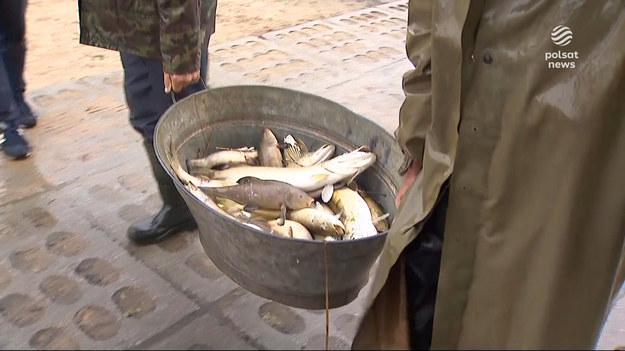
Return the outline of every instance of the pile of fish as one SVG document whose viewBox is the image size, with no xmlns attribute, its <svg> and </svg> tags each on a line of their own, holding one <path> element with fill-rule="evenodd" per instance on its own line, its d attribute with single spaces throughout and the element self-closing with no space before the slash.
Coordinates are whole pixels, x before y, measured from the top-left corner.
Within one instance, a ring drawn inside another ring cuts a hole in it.
<svg viewBox="0 0 625 351">
<path fill-rule="evenodd" d="M 309 150 L 305 142 L 288 134 L 280 144 L 274 133 L 265 127 L 258 149 L 249 146 L 236 149 L 219 149 L 203 158 L 186 160 L 186 171 L 178 162 L 171 165 L 180 180 L 194 196 L 222 214 L 232 217 L 248 226 L 274 234 L 293 238 L 315 240 L 351 240 L 375 235 L 388 230 L 387 216 L 377 203 L 356 184 L 355 178 L 375 162 L 376 156 L 364 146 L 335 157 L 335 145 L 325 144 L 314 150 Z"/>
</svg>

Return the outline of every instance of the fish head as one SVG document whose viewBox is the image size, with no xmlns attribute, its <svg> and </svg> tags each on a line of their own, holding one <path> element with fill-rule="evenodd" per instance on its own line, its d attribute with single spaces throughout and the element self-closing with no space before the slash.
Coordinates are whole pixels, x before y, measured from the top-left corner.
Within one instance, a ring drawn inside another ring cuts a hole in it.
<svg viewBox="0 0 625 351">
<path fill-rule="evenodd" d="M 268 128 L 264 128 L 263 131 L 262 142 L 263 142 L 269 145 L 278 145 L 278 142 L 275 136 L 272 131 Z"/>
<path fill-rule="evenodd" d="M 288 208 L 295 209 L 310 208 L 315 206 L 315 199 L 309 195 L 305 192 L 301 191 L 290 191 L 286 196 L 285 201 Z"/>
</svg>

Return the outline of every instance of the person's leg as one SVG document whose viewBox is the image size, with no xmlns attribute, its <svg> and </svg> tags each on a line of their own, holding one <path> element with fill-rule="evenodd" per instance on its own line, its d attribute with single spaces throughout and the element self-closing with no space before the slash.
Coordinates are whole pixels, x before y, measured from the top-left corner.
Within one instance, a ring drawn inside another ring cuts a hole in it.
<svg viewBox="0 0 625 351">
<path fill-rule="evenodd" d="M 30 155 L 31 149 L 26 140 L 21 134 L 18 128 L 17 120 L 18 116 L 16 108 L 12 97 L 12 93 L 4 65 L 4 61 L 0 58 L 0 134 L 2 134 L 0 141 L 3 152 L 8 156 L 14 159 L 22 159 Z"/>
<path fill-rule="evenodd" d="M 405 250 L 402 254 L 405 258 L 406 288 L 410 329 L 411 349 L 429 349 L 431 345 L 434 313 L 441 258 L 445 219 L 447 207 L 448 194 L 447 187 L 443 185 L 440 201 L 436 206 L 432 214 L 427 220 L 421 232 L 417 237 Z"/>
<path fill-rule="evenodd" d="M 131 54 L 121 53 L 122 61 L 125 72 L 125 88 L 126 100 L 131 110 L 130 121 L 132 125 L 147 141 L 152 142 L 155 128 L 162 115 L 173 103 L 171 93 L 164 93 L 163 72 L 162 62 L 158 60 L 146 59 Z M 204 89 L 202 82 L 197 82 L 186 87 L 180 92 L 174 94 L 175 101 L 179 100 Z M 206 82 L 208 54 L 207 50 L 203 50 L 201 59 L 200 76 Z M 144 104 L 147 100 L 150 104 Z"/>
<path fill-rule="evenodd" d="M 25 16 L 27 4 L 27 0 L 0 0 L 3 4 L 5 28 L 1 37 L 2 55 L 18 113 L 18 123 L 27 128 L 34 127 L 37 122 L 36 117 L 27 103 L 24 98 L 25 87 L 24 74 L 26 47 L 26 42 L 25 35 L 26 31 Z"/>
<path fill-rule="evenodd" d="M 156 114 L 152 104 L 152 88 L 149 73 L 148 60 L 138 56 L 121 52 L 120 55 L 121 61 L 124 71 L 124 89 L 125 99 L 129 109 L 129 121 L 133 128 L 145 138 L 152 139 L 152 134 L 150 128 L 150 123 L 155 119 L 154 115 Z"/>
<path fill-rule="evenodd" d="M 135 223 L 128 230 L 128 236 L 131 241 L 140 244 L 149 244 L 158 242 L 182 231 L 193 229 L 197 226 L 186 204 L 175 187 L 172 180 L 159 163 L 153 147 L 153 136 L 156 125 L 161 116 L 173 103 L 170 95 L 164 92 L 162 61 L 146 59 L 122 52 L 121 56 L 125 74 L 125 80 L 124 84 L 127 103 L 130 109 L 130 121 L 134 129 L 141 133 L 144 139 L 144 144 L 163 203 L 161 210 L 153 216 Z M 176 96 L 179 100 L 193 91 L 195 87 L 190 87 Z"/>
<path fill-rule="evenodd" d="M 8 156 L 15 159 L 19 159 L 27 157 L 30 153 L 30 148 L 27 142 L 18 130 L 17 120 L 18 116 L 13 97 L 11 86 L 5 65 L 3 56 L 0 54 L 0 117 L 2 137 L 0 139 L 3 152 Z M 0 0 L 0 52 L 4 52 L 4 38 L 11 29 L 9 28 L 10 22 L 11 8 L 14 4 L 9 0 Z"/>
</svg>

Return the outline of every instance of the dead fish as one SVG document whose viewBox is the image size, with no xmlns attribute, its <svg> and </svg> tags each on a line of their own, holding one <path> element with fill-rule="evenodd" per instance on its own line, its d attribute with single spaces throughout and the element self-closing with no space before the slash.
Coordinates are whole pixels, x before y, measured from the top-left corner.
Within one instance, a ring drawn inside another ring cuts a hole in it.
<svg viewBox="0 0 625 351">
<path fill-rule="evenodd" d="M 302 155 L 308 153 L 308 149 L 306 145 L 302 140 L 294 138 L 290 133 L 284 139 L 282 146 L 284 157 L 284 162 L 286 165 L 293 164 L 296 160 L 300 159 Z"/>
<path fill-rule="evenodd" d="M 282 154 L 277 140 L 275 136 L 272 131 L 268 128 L 264 128 L 262 137 L 260 142 L 258 155 L 259 161 L 261 167 L 283 167 L 282 158 Z"/>
<path fill-rule="evenodd" d="M 227 212 L 231 214 L 235 214 L 241 212 L 247 212 L 244 204 L 239 203 L 230 199 L 218 196 L 216 196 L 215 201 L 220 208 Z M 268 220 L 274 220 L 280 218 L 281 214 L 281 210 L 259 209 L 254 209 L 249 211 L 249 214 L 254 218 Z"/>
<path fill-rule="evenodd" d="M 330 208 L 335 212 L 340 214 L 340 218 L 345 227 L 345 238 L 350 239 L 359 239 L 379 234 L 374 225 L 369 207 L 363 198 L 359 194 L 348 187 L 335 190 L 329 203 Z"/>
<path fill-rule="evenodd" d="M 186 161 L 187 169 L 190 173 L 198 174 L 203 169 L 210 169 L 221 166 L 229 166 L 245 164 L 250 165 L 255 165 L 258 160 L 258 151 L 253 148 L 249 148 L 245 148 L 217 151 L 203 158 L 188 160 Z"/>
<path fill-rule="evenodd" d="M 272 231 L 271 227 L 265 220 L 261 220 L 257 218 L 250 216 L 246 216 L 244 212 L 241 212 L 234 216 L 238 221 L 247 226 L 261 231 L 270 232 Z"/>
<path fill-rule="evenodd" d="M 232 214 L 226 211 L 219 207 L 215 201 L 209 197 L 193 183 L 189 183 L 185 185 L 192 195 L 217 212 L 225 216 L 235 218 Z"/>
<path fill-rule="evenodd" d="M 334 237 L 330 235 L 314 234 L 313 235 L 313 239 L 317 241 L 335 241 L 338 240 Z"/>
<path fill-rule="evenodd" d="M 316 209 L 327 213 L 333 216 L 335 216 L 335 214 L 333 210 L 326 204 L 324 203 L 316 202 L 314 208 L 316 208 Z"/>
<path fill-rule="evenodd" d="M 328 233 L 338 237 L 342 236 L 345 232 L 345 226 L 338 217 L 327 213 L 323 210 L 319 210 L 315 208 L 307 208 L 298 210 L 290 211 L 287 213 L 288 219 L 293 220 L 305 226 L 310 232 L 319 232 Z"/>
<path fill-rule="evenodd" d="M 196 176 L 191 175 L 184 170 L 178 162 L 170 164 L 170 166 L 176 175 L 179 180 L 185 185 L 192 184 L 196 188 L 222 187 L 236 184 L 236 182 L 232 182 L 227 180 L 214 180 L 206 178 L 200 175 Z"/>
<path fill-rule="evenodd" d="M 384 213 L 381 208 L 373 198 L 362 191 L 360 194 L 365 201 L 369 208 L 372 217 L 373 223 L 378 232 L 385 232 L 389 230 L 389 225 L 387 219 L 389 215 L 388 213 Z"/>
<path fill-rule="evenodd" d="M 277 234 L 282 236 L 300 239 L 307 239 L 311 240 L 313 239 L 311 234 L 305 226 L 295 221 L 291 220 L 285 220 L 284 224 L 279 224 L 277 220 L 273 220 L 268 222 L 269 225 L 272 231 Z"/>
<path fill-rule="evenodd" d="M 385 232 L 389 230 L 389 224 L 387 220 L 390 214 L 388 213 L 384 213 L 382 209 L 376 201 L 362 188 L 355 182 L 350 183 L 346 186 L 355 191 L 358 192 L 365 201 L 369 207 L 373 221 L 374 225 L 379 232 Z"/>
<path fill-rule="evenodd" d="M 306 167 L 313 165 L 318 164 L 329 159 L 333 156 L 336 149 L 334 145 L 330 144 L 324 144 L 324 145 L 312 152 L 309 152 L 303 155 L 297 162 L 300 166 Z"/>
<path fill-rule="evenodd" d="M 349 182 L 374 163 L 376 159 L 376 155 L 370 152 L 363 151 L 359 148 L 351 152 L 343 154 L 313 166 L 292 168 L 284 167 L 279 168 L 275 167 L 268 167 L 240 166 L 218 171 L 212 171 L 208 178 L 215 180 L 226 180 L 232 182 L 236 182 L 243 177 L 250 176 L 261 179 L 281 181 L 287 183 L 304 191 L 309 192 L 320 189 L 329 184 L 334 184 L 344 181 Z"/>
<path fill-rule="evenodd" d="M 287 167 L 306 167 L 318 164 L 327 160 L 331 158 L 334 154 L 335 150 L 335 146 L 331 144 L 325 144 L 314 151 L 302 154 L 298 154 L 299 157 L 292 157 L 292 159 L 289 163 L 287 160 Z"/>
<path fill-rule="evenodd" d="M 202 188 L 203 191 L 212 196 L 218 196 L 228 198 L 240 203 L 245 204 L 245 210 L 249 212 L 259 208 L 268 209 L 281 209 L 280 221 L 283 222 L 286 217 L 286 209 L 295 210 L 314 206 L 315 200 L 305 192 L 287 183 L 270 180 L 264 180 L 253 177 L 244 177 L 238 180 L 238 185 L 218 188 Z"/>
</svg>

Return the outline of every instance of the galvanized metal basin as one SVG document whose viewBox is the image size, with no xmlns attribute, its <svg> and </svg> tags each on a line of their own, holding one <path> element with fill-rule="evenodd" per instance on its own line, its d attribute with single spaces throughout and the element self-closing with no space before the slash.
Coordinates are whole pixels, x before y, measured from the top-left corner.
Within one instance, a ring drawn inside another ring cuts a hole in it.
<svg viewBox="0 0 625 351">
<path fill-rule="evenodd" d="M 166 112 L 158 124 L 155 133 L 155 147 L 158 158 L 189 207 L 199 226 L 200 240 L 206 254 L 223 273 L 244 288 L 262 297 L 290 306 L 307 309 L 325 309 L 325 280 L 324 243 L 280 237 L 250 228 L 217 212 L 195 198 L 176 177 L 169 166 L 176 158 L 183 166 L 186 159 L 206 156 L 217 147 L 258 146 L 263 127 L 269 127 L 280 141 L 289 133 L 301 138 L 312 150 L 326 141 L 335 144 L 339 154 L 365 144 L 378 156 L 377 162 L 357 178 L 357 183 L 371 194 L 392 217 L 395 213 L 394 198 L 401 179 L 396 171 L 401 161 L 401 152 L 392 135 L 376 124 L 336 103 L 320 97 L 288 89 L 263 86 L 230 86 L 199 92 L 176 103 Z M 384 246 L 386 233 L 359 240 L 328 242 L 329 300 L 330 308 L 340 307 L 353 301 L 368 281 L 369 272 Z"/>
</svg>

